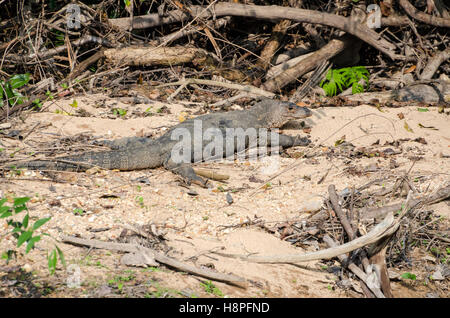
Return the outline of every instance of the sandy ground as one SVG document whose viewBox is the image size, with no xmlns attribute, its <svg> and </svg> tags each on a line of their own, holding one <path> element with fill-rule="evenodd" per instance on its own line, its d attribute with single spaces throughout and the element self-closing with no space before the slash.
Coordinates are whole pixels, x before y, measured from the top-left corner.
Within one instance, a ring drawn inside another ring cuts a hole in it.
<svg viewBox="0 0 450 318">
<path fill-rule="evenodd" d="M 31 196 L 30 214 L 36 218 L 53 217 L 42 229 L 57 239 L 61 233 L 102 240 L 118 240 L 124 225 L 152 223 L 165 232 L 170 256 L 198 266 L 205 266 L 244 277 L 251 282 L 246 289 L 214 282 L 222 294 L 231 297 L 362 297 L 358 283 L 346 291 L 336 287 L 336 276 L 327 270 L 324 262 L 311 262 L 297 265 L 281 264 L 256 264 L 223 257 L 207 252 L 218 248 L 227 253 L 247 253 L 272 254 L 302 253 L 306 250 L 279 239 L 276 235 L 254 226 L 243 227 L 237 226 L 248 220 L 263 219 L 269 226 L 309 217 L 308 207 L 326 197 L 328 185 L 334 184 L 339 191 L 351 186 L 360 186 L 374 179 L 405 173 L 412 167 L 411 157 L 422 157 L 413 166 L 410 175 L 427 177 L 417 186 L 421 196 L 431 193 L 450 178 L 450 125 L 448 114 L 438 112 L 437 107 L 421 113 L 416 106 L 378 110 L 369 106 L 329 108 L 313 109 L 314 115 L 309 119 L 311 146 L 291 148 L 286 155 L 253 162 L 204 163 L 196 166 L 230 175 L 227 183 L 213 181 L 210 190 L 191 186 L 199 195 L 191 196 L 186 188 L 180 186 L 175 175 L 162 169 L 126 172 L 108 171 L 95 174 L 77 173 L 57 173 L 57 181 L 41 181 L 45 177 L 33 170 L 21 175 L 0 179 L 0 197 Z M 1 138 L 2 147 L 10 153 L 19 148 L 35 151 L 43 151 L 41 143 L 85 133 L 100 139 L 111 139 L 129 136 L 158 136 L 185 117 L 197 112 L 201 107 L 176 104 L 131 105 L 99 95 L 73 97 L 44 105 L 45 112 L 28 114 L 22 123 L 18 118 L 12 121 L 13 129 L 29 129 L 40 123 L 24 142 L 8 138 Z M 202 279 L 167 269 L 146 270 L 120 265 L 118 253 L 99 250 L 88 250 L 57 242 L 66 255 L 67 262 L 79 266 L 82 285 L 78 288 L 68 288 L 65 283 L 71 273 L 62 269 L 54 276 L 48 276 L 45 249 L 53 247 L 54 240 L 45 237 L 37 249 L 11 263 L 24 265 L 42 282 L 49 282 L 53 289 L 49 296 L 93 296 L 115 294 L 126 295 L 130 285 L 147 286 L 144 295 L 163 296 L 196 295 L 202 297 L 218 297 L 201 286 Z M 395 157 L 396 165 L 392 166 L 391 157 L 351 158 L 342 155 L 331 158 L 325 155 L 340 138 L 358 147 L 368 147 L 382 151 L 389 148 L 403 152 Z M 431 285 L 393 283 L 393 294 L 398 297 L 422 297 L 434 289 Z M 133 279 L 118 291 L 110 280 L 132 274 Z M 449 206 L 445 201 L 432 206 L 436 214 L 449 217 Z M 265 183 L 252 182 L 258 179 L 264 181 L 290 166 L 289 170 L 270 182 L 270 186 L 260 189 Z M 0 242 L 1 251 L 13 247 L 14 240 L 9 235 Z M 288 134 L 306 134 L 292 124 L 282 131 Z M 128 109 L 125 118 L 112 114 L 111 108 Z M 226 191 L 231 191 L 235 203 L 227 205 Z M 409 137 L 397 147 L 385 143 Z M 157 112 L 161 106 L 168 106 L 170 114 Z M 148 178 L 147 184 L 132 181 L 140 177 Z M 298 158 L 299 153 L 315 154 L 309 158 Z M 146 111 L 153 115 L 144 117 L 132 116 Z M 7 227 L 0 223 L 0 236 L 4 235 Z M 74 209 L 83 209 L 83 215 L 76 215 Z M 361 172 L 357 174 L 348 173 L 350 168 Z M 416 138 L 425 138 L 426 144 L 418 142 Z M 97 233 L 91 229 L 107 229 Z M 306 251 L 313 251 L 316 247 L 310 246 Z M 328 170 L 325 180 L 318 184 Z M 74 98 L 78 105 L 72 108 Z"/>
</svg>

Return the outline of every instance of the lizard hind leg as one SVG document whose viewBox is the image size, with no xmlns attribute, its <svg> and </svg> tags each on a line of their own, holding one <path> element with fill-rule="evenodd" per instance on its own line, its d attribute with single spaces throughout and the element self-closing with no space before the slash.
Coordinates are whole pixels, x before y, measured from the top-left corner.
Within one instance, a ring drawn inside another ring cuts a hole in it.
<svg viewBox="0 0 450 318">
<path fill-rule="evenodd" d="M 193 183 L 206 188 L 208 180 L 206 180 L 197 175 L 191 165 L 192 164 L 186 163 L 175 163 L 170 157 L 169 159 L 165 161 L 163 165 L 167 169 L 180 176 L 184 179 L 187 184 L 189 184 Z"/>
</svg>

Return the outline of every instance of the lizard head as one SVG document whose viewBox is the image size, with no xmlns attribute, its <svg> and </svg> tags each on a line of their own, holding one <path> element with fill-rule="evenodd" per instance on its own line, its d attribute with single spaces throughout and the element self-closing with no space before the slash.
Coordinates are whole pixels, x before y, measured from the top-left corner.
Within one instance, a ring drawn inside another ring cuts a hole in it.
<svg viewBox="0 0 450 318">
<path fill-rule="evenodd" d="M 267 121 L 267 125 L 273 128 L 277 128 L 282 126 L 290 120 L 303 119 L 311 116 L 312 112 L 308 108 L 304 107 L 297 106 L 296 104 L 289 102 L 271 100 L 267 100 L 260 103 L 260 114 L 264 116 Z"/>
</svg>

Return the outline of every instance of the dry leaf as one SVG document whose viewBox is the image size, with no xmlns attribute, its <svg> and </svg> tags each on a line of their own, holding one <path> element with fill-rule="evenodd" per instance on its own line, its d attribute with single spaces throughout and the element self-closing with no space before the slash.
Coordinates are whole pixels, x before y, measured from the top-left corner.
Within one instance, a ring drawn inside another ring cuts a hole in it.
<svg viewBox="0 0 450 318">
<path fill-rule="evenodd" d="M 409 126 L 405 120 L 404 127 L 408 132 L 414 133 L 413 132 L 413 131 Z"/>
<path fill-rule="evenodd" d="M 178 119 L 180 123 L 186 120 L 187 113 L 185 112 L 181 112 L 178 117 Z"/>
<path fill-rule="evenodd" d="M 396 115 L 400 118 L 398 119 L 404 119 L 405 117 L 403 113 L 399 113 Z"/>
<path fill-rule="evenodd" d="M 416 65 L 412 65 L 412 66 L 405 70 L 404 73 L 405 74 L 413 72 L 416 68 Z"/>
</svg>

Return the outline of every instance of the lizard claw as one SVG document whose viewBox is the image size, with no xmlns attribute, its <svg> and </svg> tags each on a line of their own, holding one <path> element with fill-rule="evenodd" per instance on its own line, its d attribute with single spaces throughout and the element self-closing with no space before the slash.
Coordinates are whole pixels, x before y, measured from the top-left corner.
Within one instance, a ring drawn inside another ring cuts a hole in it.
<svg viewBox="0 0 450 318">
<path fill-rule="evenodd" d="M 311 142 L 311 140 L 305 137 L 300 137 L 300 135 L 298 135 L 294 137 L 294 142 L 293 146 L 306 146 L 310 144 Z"/>
</svg>

